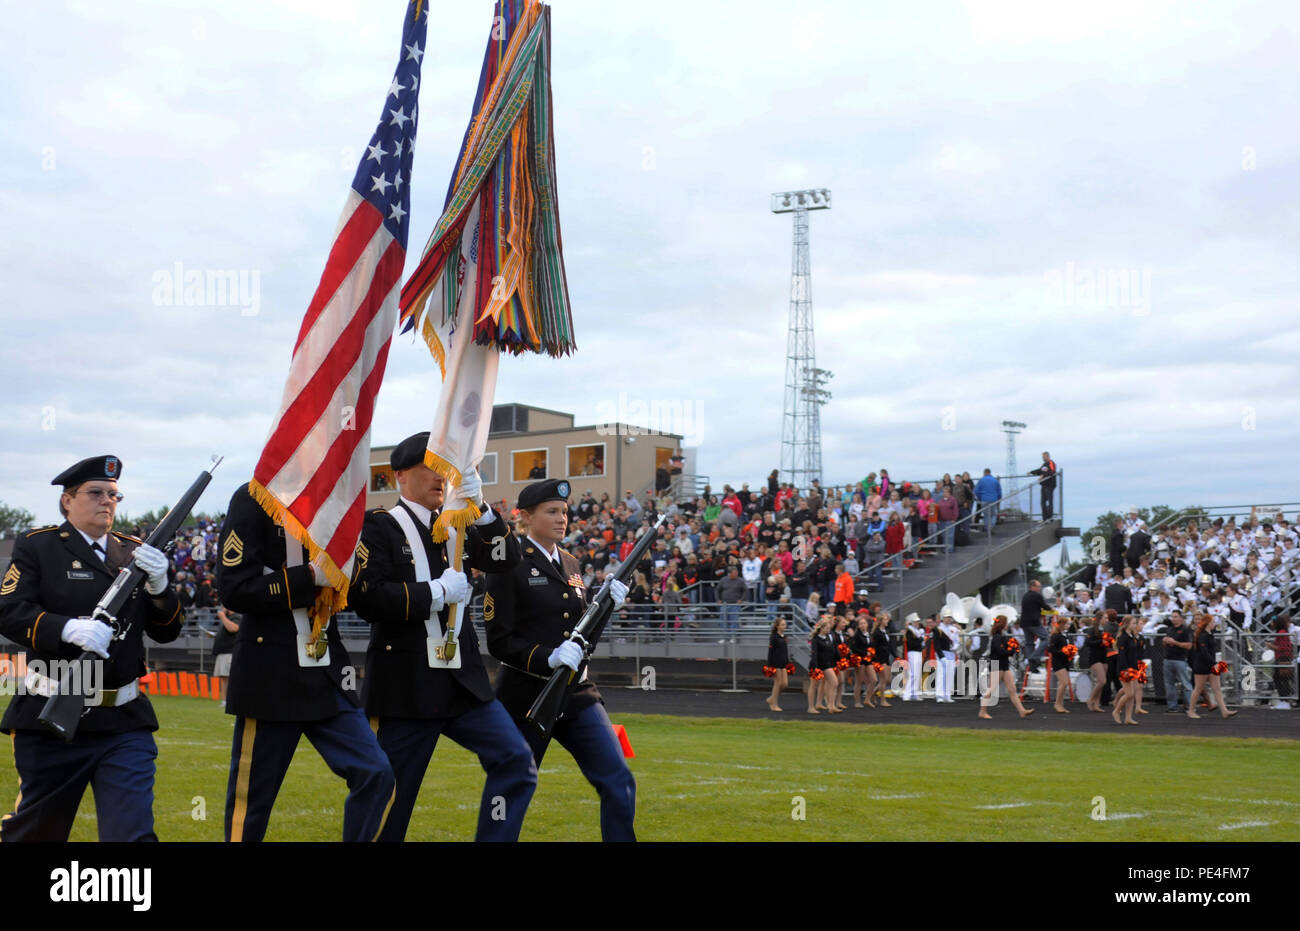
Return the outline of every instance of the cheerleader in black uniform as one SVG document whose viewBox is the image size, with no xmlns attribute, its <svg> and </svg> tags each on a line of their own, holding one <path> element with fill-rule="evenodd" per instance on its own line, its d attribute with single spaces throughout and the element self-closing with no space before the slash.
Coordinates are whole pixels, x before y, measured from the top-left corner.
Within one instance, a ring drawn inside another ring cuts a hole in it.
<svg viewBox="0 0 1300 931">
<path fill-rule="evenodd" d="M 810 690 L 810 713 L 818 713 L 822 710 L 834 711 L 834 701 L 826 701 L 834 687 L 836 654 L 834 638 L 830 629 L 831 623 L 830 618 L 824 618 L 817 623 L 811 645 L 811 656 L 810 671 L 815 668 L 820 676 L 813 681 Z"/>
<path fill-rule="evenodd" d="M 1100 705 L 1103 695 L 1103 688 L 1107 681 L 1107 649 L 1104 643 L 1105 632 L 1102 625 L 1103 615 L 1099 612 L 1091 621 L 1085 634 L 1084 652 L 1085 656 L 1084 662 L 1088 665 L 1092 682 L 1092 685 L 1086 705 L 1089 711 L 1102 712 Z"/>
<path fill-rule="evenodd" d="M 778 696 L 788 683 L 789 650 L 785 635 L 786 623 L 785 618 L 778 618 L 771 629 L 766 667 L 772 670 L 773 686 L 772 691 L 766 702 L 772 711 L 778 712 L 782 710 L 777 704 Z"/>
<path fill-rule="evenodd" d="M 1010 638 L 1006 635 L 1007 619 L 1000 615 L 995 620 L 990 632 L 989 656 L 991 663 L 996 663 L 996 670 L 990 668 L 989 689 L 980 701 L 979 718 L 992 719 L 986 710 L 997 703 L 999 685 L 1005 685 L 1012 704 L 1022 718 L 1029 716 L 1035 709 L 1026 709 L 1021 702 L 1015 686 L 1014 674 L 1010 671 L 1010 658 L 1013 652 L 1009 645 Z"/>
<path fill-rule="evenodd" d="M 1119 621 L 1117 612 L 1113 609 L 1107 609 L 1103 626 L 1104 633 L 1110 635 L 1111 643 L 1106 650 L 1107 675 L 1105 692 L 1101 704 L 1106 705 L 1111 704 L 1112 689 L 1117 693 L 1122 686 L 1119 676 L 1118 653 L 1115 643 L 1119 633 Z"/>
<path fill-rule="evenodd" d="M 1194 677 L 1194 690 L 1188 701 L 1188 709 L 1187 713 L 1190 718 L 1199 719 L 1200 715 L 1196 713 L 1197 702 L 1208 686 L 1212 690 L 1221 714 L 1225 718 L 1235 716 L 1238 712 L 1228 710 L 1223 697 L 1220 678 L 1226 664 L 1216 664 L 1217 644 L 1213 632 L 1217 619 L 1211 614 L 1202 614 L 1198 620 L 1193 636 L 1191 653 L 1192 669 Z"/>
<path fill-rule="evenodd" d="M 1069 623 L 1067 619 L 1059 617 L 1054 622 L 1048 645 L 1048 650 L 1057 692 L 1053 710 L 1058 713 L 1071 713 L 1065 707 L 1065 702 L 1069 694 L 1069 678 L 1070 660 L 1064 651 L 1069 642 L 1067 634 Z"/>
<path fill-rule="evenodd" d="M 1118 724 L 1136 725 L 1133 715 L 1137 702 L 1136 693 L 1143 687 L 1139 677 L 1144 671 L 1141 659 L 1140 645 L 1137 633 L 1140 627 L 1140 620 L 1134 616 L 1125 617 L 1115 644 L 1117 655 L 1116 663 L 1120 673 L 1121 686 L 1112 710 L 1112 719 Z M 1123 721 L 1120 717 L 1121 711 L 1127 711 Z"/>
<path fill-rule="evenodd" d="M 872 626 L 871 643 L 874 654 L 872 665 L 868 672 L 868 688 L 870 693 L 878 697 L 878 706 L 890 708 L 891 704 L 887 699 L 886 693 L 894 659 L 894 651 L 888 628 L 890 617 L 888 612 L 881 611 L 876 615 Z"/>
<path fill-rule="evenodd" d="M 1147 714 L 1151 713 L 1142 707 L 1145 689 L 1144 684 L 1147 678 L 1146 666 L 1143 662 L 1147 647 L 1146 641 L 1141 635 L 1143 620 L 1139 615 L 1130 619 L 1133 623 L 1132 632 L 1135 642 L 1135 648 L 1138 665 L 1141 669 L 1141 678 L 1136 689 L 1131 693 L 1134 704 L 1133 710 L 1138 714 Z"/>
<path fill-rule="evenodd" d="M 849 618 L 838 615 L 839 604 L 832 607 L 835 624 L 833 636 L 836 651 L 835 658 L 836 685 L 833 694 L 835 711 L 842 712 L 848 709 L 843 701 L 843 690 L 849 679 L 851 665 L 848 657 L 851 653 L 849 642 L 851 638 L 849 631 Z"/>
<path fill-rule="evenodd" d="M 873 671 L 870 663 L 871 637 L 869 619 L 865 613 L 857 618 L 857 628 L 850 637 L 849 644 L 852 656 L 856 658 L 857 665 L 852 666 L 854 707 L 859 708 L 863 707 L 874 708 L 873 689 L 868 688 L 868 672 Z"/>
</svg>

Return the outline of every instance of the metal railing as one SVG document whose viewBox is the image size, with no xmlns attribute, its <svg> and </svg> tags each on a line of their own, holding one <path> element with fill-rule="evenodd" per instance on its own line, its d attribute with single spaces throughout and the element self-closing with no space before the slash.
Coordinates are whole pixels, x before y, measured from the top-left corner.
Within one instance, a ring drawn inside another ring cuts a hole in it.
<svg viewBox="0 0 1300 931">
<path fill-rule="evenodd" d="M 905 547 L 903 551 L 873 563 L 860 570 L 854 580 L 866 583 L 868 589 L 882 594 L 886 588 L 882 579 L 887 571 L 897 584 L 893 606 L 904 600 L 903 582 L 905 575 L 904 554 L 910 550 L 919 554 L 924 548 L 943 556 L 943 573 L 940 579 L 908 595 L 913 597 L 946 587 L 954 573 L 966 565 L 954 566 L 951 557 L 956 548 L 949 550 L 947 540 L 950 534 L 954 539 L 958 529 L 964 526 L 974 539 L 973 525 L 977 519 L 981 521 L 980 535 L 990 548 L 995 534 L 994 528 L 1004 510 L 1029 523 L 1032 527 L 1035 522 L 1035 503 L 1039 501 L 1041 484 L 1047 479 L 1036 477 L 1036 481 L 1000 498 L 995 502 L 975 502 L 971 513 Z M 1055 475 L 1057 485 L 1054 491 L 1054 521 L 1063 512 L 1064 472 L 1058 471 Z M 1027 537 L 1032 530 L 1025 530 L 1011 537 L 999 538 L 999 544 L 1009 544 Z M 1023 509 L 1014 506 L 1020 505 L 1023 498 Z"/>
</svg>

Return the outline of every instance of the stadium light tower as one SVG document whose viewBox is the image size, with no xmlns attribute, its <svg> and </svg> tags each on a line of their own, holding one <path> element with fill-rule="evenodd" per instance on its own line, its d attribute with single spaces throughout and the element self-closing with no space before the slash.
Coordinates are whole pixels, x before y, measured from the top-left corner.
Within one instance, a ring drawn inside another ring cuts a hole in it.
<svg viewBox="0 0 1300 931">
<path fill-rule="evenodd" d="M 1003 420 L 1001 427 L 1006 436 L 1006 466 L 1007 484 L 1003 491 L 1004 496 L 1010 500 L 1010 507 L 1004 506 L 1002 511 L 1017 514 L 1023 513 L 1016 496 L 1019 490 L 1018 473 L 1016 458 L 1016 435 L 1026 428 L 1026 424 L 1008 420 Z"/>
<path fill-rule="evenodd" d="M 822 478 L 820 408 L 832 395 L 824 386 L 834 374 L 816 366 L 811 287 L 808 211 L 831 209 L 831 195 L 828 189 L 814 189 L 771 194 L 771 213 L 793 213 L 793 253 L 781 452 L 781 474 L 798 489 L 807 489 L 814 478 Z"/>
</svg>

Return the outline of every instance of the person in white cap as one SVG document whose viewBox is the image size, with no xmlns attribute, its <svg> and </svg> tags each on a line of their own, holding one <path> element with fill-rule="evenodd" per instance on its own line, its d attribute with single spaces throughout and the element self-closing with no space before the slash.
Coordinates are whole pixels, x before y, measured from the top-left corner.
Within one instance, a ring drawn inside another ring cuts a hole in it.
<svg viewBox="0 0 1300 931">
<path fill-rule="evenodd" d="M 924 653 L 925 632 L 918 614 L 913 612 L 906 616 L 904 633 L 907 668 L 907 679 L 903 697 L 904 701 L 920 700 L 920 687 Z"/>
<path fill-rule="evenodd" d="M 938 660 L 937 670 L 938 674 L 936 693 L 937 701 L 943 703 L 954 703 L 953 695 L 958 646 L 960 642 L 960 631 L 954 620 L 952 610 L 945 607 L 940 614 L 940 621 L 935 634 L 936 651 Z"/>
</svg>

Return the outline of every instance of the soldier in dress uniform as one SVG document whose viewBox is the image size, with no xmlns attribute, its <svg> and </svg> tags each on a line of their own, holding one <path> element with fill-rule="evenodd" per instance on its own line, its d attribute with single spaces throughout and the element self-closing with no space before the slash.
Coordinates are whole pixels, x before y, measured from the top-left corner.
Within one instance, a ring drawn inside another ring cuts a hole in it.
<svg viewBox="0 0 1300 931">
<path fill-rule="evenodd" d="M 516 841 L 538 777 L 532 751 L 500 702 L 495 699 L 473 625 L 463 616 L 457 630 L 458 668 L 446 668 L 434 651 L 445 637 L 450 604 L 469 601 L 470 589 L 465 574 L 448 566 L 445 545 L 433 543 L 430 530 L 443 503 L 443 478 L 423 464 L 429 432 L 409 437 L 394 448 L 389 458 L 401 495 L 395 508 L 368 511 L 361 534 L 349 597 L 350 607 L 372 624 L 362 703 L 397 778 L 397 795 L 379 840 L 403 841 L 420 787 L 440 735 L 445 734 L 477 755 L 487 775 L 481 801 L 476 839 L 483 841 Z M 464 565 L 488 573 L 506 572 L 520 562 L 520 546 L 503 519 L 482 500 L 480 478 L 473 469 L 463 476 L 456 497 L 481 504 L 483 512 L 466 534 Z M 453 805 L 455 798 L 439 797 L 439 805 Z"/>
<path fill-rule="evenodd" d="M 243 616 L 234 644 L 225 710 L 236 716 L 225 812 L 225 834 L 227 841 L 260 841 L 264 836 L 276 796 L 300 738 L 305 735 L 334 772 L 344 777 L 350 791 L 344 806 L 343 837 L 344 841 L 375 841 L 396 791 L 393 771 L 358 704 L 353 667 L 334 623 L 328 623 L 325 637 L 312 645 L 309 612 L 319 588 L 328 584 L 321 568 L 308 562 L 306 550 L 271 519 L 244 484 L 233 494 L 219 538 L 217 583 L 222 604 Z"/>
<path fill-rule="evenodd" d="M 185 619 L 168 582 L 168 559 L 160 550 L 111 529 L 121 495 L 116 488 L 123 466 L 116 456 L 99 456 L 81 461 L 53 479 L 52 484 L 63 487 L 59 505 L 65 523 L 31 531 L 18 540 L 0 586 L 0 633 L 27 648 L 28 674 L 0 723 L 0 730 L 11 734 L 20 790 L 13 812 L 0 817 L 0 841 L 66 841 L 87 784 L 93 788 L 100 841 L 156 840 L 152 810 L 158 721 L 147 697 L 139 692 L 138 678 L 145 673 L 143 634 L 160 643 L 176 640 Z M 47 731 L 37 720 L 48 696 L 58 691 L 57 675 L 73 675 L 69 667 L 86 650 L 104 659 L 80 686 L 88 704 L 71 743 Z M 148 574 L 142 591 L 137 590 L 119 614 L 115 628 L 89 616 L 122 569 L 133 562 Z"/>
<path fill-rule="evenodd" d="M 509 573 L 488 575 L 484 612 L 489 650 L 501 663 L 496 693 L 530 744 L 539 767 L 549 742 L 524 717 L 554 670 L 563 665 L 583 674 L 569 695 L 551 734 L 571 753 L 586 778 L 595 786 L 601 800 L 601 837 L 607 841 L 634 841 L 635 783 L 595 684 L 586 677 L 582 647 L 567 639 L 587 606 L 579 560 L 556 546 L 567 532 L 569 483 L 552 480 L 527 485 L 517 500 L 524 532 L 521 563 Z M 610 588 L 616 611 L 627 594 L 627 586 L 614 580 Z"/>
</svg>

